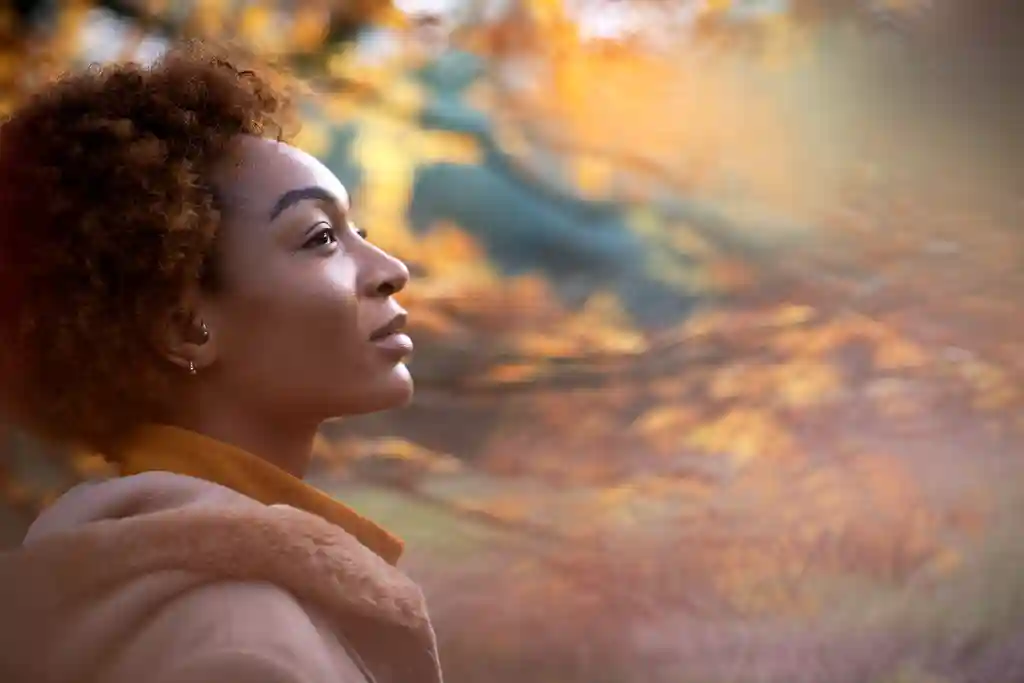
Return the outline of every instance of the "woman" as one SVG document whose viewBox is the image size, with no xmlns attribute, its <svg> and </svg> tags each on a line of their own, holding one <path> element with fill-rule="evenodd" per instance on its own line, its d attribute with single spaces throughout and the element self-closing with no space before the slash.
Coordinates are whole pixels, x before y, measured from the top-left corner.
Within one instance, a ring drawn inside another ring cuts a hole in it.
<svg viewBox="0 0 1024 683">
<path fill-rule="evenodd" d="M 0 332 L 3 336 L 4 404 L 11 419 L 42 437 L 104 453 L 124 476 L 70 490 L 34 522 L 22 547 L 0 558 L 0 680 L 13 683 L 258 683 L 439 682 L 435 642 L 420 592 L 394 565 L 403 547 L 397 539 L 301 481 L 318 427 L 325 419 L 398 407 L 410 399 L 413 383 L 403 362 L 413 346 L 402 330 L 407 316 L 394 299 L 410 278 L 405 265 L 372 245 L 352 221 L 346 190 L 327 167 L 279 139 L 291 115 L 283 97 L 260 75 L 193 45 L 173 51 L 151 67 L 120 65 L 76 75 L 45 88 L 0 127 Z"/>
</svg>

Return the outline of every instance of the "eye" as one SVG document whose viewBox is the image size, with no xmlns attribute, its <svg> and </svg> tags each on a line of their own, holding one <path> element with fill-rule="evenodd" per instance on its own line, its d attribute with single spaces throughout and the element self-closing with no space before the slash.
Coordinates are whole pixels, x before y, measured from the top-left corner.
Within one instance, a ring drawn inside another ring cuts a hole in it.
<svg viewBox="0 0 1024 683">
<path fill-rule="evenodd" d="M 303 249 L 314 249 L 332 245 L 338 241 L 334 228 L 328 222 L 321 222 L 314 225 L 314 230 L 309 238 L 303 245 Z"/>
</svg>

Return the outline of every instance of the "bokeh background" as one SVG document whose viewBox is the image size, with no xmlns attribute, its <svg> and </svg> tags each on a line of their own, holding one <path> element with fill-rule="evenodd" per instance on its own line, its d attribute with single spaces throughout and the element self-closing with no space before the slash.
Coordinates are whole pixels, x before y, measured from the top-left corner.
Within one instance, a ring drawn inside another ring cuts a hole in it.
<svg viewBox="0 0 1024 683">
<path fill-rule="evenodd" d="M 8 0 L 0 6 L 0 111 L 55 73 L 113 59 L 147 60 L 184 35 L 239 39 L 300 77 L 304 119 L 298 142 L 336 171 L 353 192 L 356 217 L 381 245 L 408 261 L 416 279 L 404 297 L 417 341 L 418 397 L 408 409 L 324 427 L 311 480 L 407 538 L 406 568 L 426 587 L 448 677 L 454 683 L 533 681 L 540 683 L 1012 683 L 1024 680 L 1024 541 L 1020 492 L 1024 435 L 1024 229 L 1022 4 L 1012 0 L 394 0 Z M 73 481 L 107 473 L 100 458 L 58 452 L 7 429 L 0 461 L 2 543 L 15 544 L 34 513 Z"/>
</svg>

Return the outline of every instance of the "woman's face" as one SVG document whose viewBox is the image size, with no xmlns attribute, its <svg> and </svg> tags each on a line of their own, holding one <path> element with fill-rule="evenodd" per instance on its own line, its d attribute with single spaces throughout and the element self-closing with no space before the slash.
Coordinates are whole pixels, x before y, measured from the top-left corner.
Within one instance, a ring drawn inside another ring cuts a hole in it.
<svg viewBox="0 0 1024 683">
<path fill-rule="evenodd" d="M 404 264 L 371 244 L 351 216 L 348 194 L 336 176 L 316 159 L 289 145 L 247 136 L 238 141 L 238 157 L 218 171 L 214 179 L 223 205 L 223 223 L 219 233 L 218 290 L 201 298 L 199 312 L 209 331 L 209 340 L 197 348 L 196 381 L 202 384 L 203 397 L 230 402 L 247 413 L 274 419 L 318 422 L 332 417 L 371 412 L 404 404 L 412 395 L 412 380 L 403 360 L 413 351 L 410 339 L 401 332 L 406 313 L 392 297 L 406 286 L 410 274 Z"/>
</svg>

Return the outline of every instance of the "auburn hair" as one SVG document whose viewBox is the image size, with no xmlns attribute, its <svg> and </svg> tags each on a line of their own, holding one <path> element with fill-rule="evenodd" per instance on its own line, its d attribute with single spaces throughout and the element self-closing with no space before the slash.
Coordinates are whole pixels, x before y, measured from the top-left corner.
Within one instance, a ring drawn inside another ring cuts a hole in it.
<svg viewBox="0 0 1024 683">
<path fill-rule="evenodd" d="M 155 329 L 180 304 L 188 288 L 213 284 L 219 213 L 210 177 L 212 168 L 227 157 L 232 140 L 240 135 L 281 137 L 293 115 L 285 92 L 268 73 L 241 67 L 242 55 L 192 42 L 174 48 L 153 64 L 118 63 L 66 75 L 34 92 L 0 127 L 0 398 L 9 417 L 42 437 L 101 449 L 136 424 L 153 419 L 171 395 L 175 374 L 153 345 Z"/>
</svg>

